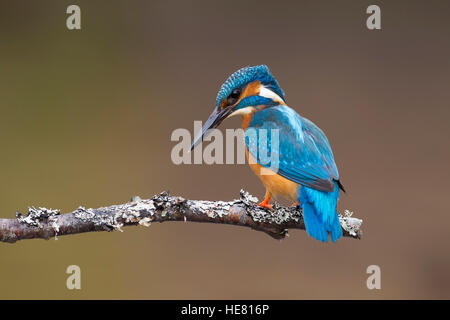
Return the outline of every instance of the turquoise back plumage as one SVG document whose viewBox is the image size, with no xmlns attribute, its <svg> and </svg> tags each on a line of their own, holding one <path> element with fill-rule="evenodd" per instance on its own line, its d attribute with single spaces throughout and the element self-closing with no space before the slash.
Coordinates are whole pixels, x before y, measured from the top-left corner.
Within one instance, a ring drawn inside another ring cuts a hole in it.
<svg viewBox="0 0 450 320">
<path fill-rule="evenodd" d="M 264 109 L 255 113 L 247 130 L 256 129 L 267 129 L 267 147 L 270 152 L 272 143 L 270 132 L 271 128 L 279 131 L 279 148 L 274 148 L 273 152 L 278 152 L 279 165 L 278 174 L 288 179 L 303 185 L 309 186 L 315 189 L 325 191 L 332 191 L 334 188 L 333 180 L 339 180 L 339 176 L 330 145 L 324 133 L 314 124 L 287 106 L 281 105 Z M 265 167 L 269 167 L 272 165 L 263 162 L 260 154 L 254 154 L 252 150 L 259 150 L 260 146 L 260 131 L 256 130 L 257 135 L 254 139 L 250 134 L 246 139 L 246 144 L 253 158 Z"/>
<path fill-rule="evenodd" d="M 267 129 L 267 135 L 261 136 L 262 131 L 254 130 L 256 134 L 247 134 L 245 139 L 246 145 L 252 157 L 263 166 L 269 168 L 274 165 L 266 160 L 272 158 L 271 152 L 278 153 L 278 174 L 301 185 L 299 191 L 298 198 L 302 206 L 306 228 L 309 235 L 321 241 L 328 241 L 328 233 L 330 233 L 333 243 L 342 236 L 342 230 L 340 225 L 336 208 L 339 195 L 339 174 L 329 142 L 322 130 L 309 120 L 300 116 L 297 112 L 287 106 L 280 105 L 266 108 L 255 113 L 246 132 L 247 133 L 254 129 Z M 279 138 L 278 147 L 271 150 L 274 143 L 271 139 L 270 129 L 277 129 Z M 267 158 L 262 159 L 259 148 L 264 146 L 268 149 L 261 154 L 269 153 Z M 267 139 L 266 145 L 262 139 Z"/>
</svg>

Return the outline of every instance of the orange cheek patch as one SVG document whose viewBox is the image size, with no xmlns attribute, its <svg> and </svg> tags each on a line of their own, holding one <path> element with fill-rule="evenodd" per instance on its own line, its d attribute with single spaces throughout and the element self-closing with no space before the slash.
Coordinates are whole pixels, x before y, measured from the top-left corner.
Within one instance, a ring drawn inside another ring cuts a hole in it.
<svg viewBox="0 0 450 320">
<path fill-rule="evenodd" d="M 243 98 L 250 96 L 258 95 L 260 90 L 259 89 L 261 85 L 261 82 L 259 81 L 254 81 L 256 82 L 249 83 L 242 93 L 239 99 L 236 103 L 235 105 L 238 105 Z"/>
</svg>

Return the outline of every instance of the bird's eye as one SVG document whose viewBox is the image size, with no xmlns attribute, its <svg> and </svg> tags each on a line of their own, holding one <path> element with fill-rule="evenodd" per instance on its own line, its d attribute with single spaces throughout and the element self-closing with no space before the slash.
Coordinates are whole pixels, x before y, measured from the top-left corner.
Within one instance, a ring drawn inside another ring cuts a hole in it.
<svg viewBox="0 0 450 320">
<path fill-rule="evenodd" d="M 230 95 L 229 95 L 227 99 L 227 103 L 228 105 L 232 105 L 236 103 L 240 96 L 241 92 L 239 89 L 234 89 Z"/>
</svg>

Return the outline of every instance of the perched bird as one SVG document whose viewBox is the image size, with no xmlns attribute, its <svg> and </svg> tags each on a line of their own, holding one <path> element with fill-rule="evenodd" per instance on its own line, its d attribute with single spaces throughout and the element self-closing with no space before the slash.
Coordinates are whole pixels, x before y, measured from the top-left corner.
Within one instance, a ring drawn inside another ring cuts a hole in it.
<svg viewBox="0 0 450 320">
<path fill-rule="evenodd" d="M 246 134 L 245 138 L 246 154 L 251 168 L 264 184 L 266 188 L 265 198 L 258 206 L 273 209 L 269 203 L 272 196 L 276 197 L 280 196 L 301 204 L 307 234 L 320 241 L 328 242 L 330 233 L 331 239 L 334 243 L 343 235 L 337 212 L 337 205 L 340 189 L 345 191 L 339 179 L 338 171 L 329 142 L 322 130 L 309 120 L 301 116 L 291 108 L 286 105 L 285 95 L 277 81 L 271 74 L 266 65 L 242 68 L 231 75 L 220 88 L 216 100 L 216 106 L 200 132 L 192 143 L 191 150 L 201 141 L 209 129 L 216 128 L 226 118 L 236 115 L 242 115 L 242 128 Z M 250 129 L 255 130 L 265 129 L 269 131 L 273 129 L 278 129 L 277 148 L 270 148 L 275 145 L 270 134 L 263 135 L 259 134 L 254 139 L 248 138 L 247 133 Z M 277 153 L 278 158 L 277 170 L 273 170 L 271 166 L 258 155 L 262 148 L 268 149 L 263 151 Z M 268 170 L 272 170 L 272 174 L 267 174 Z"/>
</svg>

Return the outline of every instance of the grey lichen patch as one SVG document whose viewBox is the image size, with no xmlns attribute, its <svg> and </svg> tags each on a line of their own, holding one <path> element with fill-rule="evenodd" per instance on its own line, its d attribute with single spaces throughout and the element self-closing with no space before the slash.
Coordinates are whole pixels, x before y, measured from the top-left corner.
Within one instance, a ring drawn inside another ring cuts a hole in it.
<svg viewBox="0 0 450 320">
<path fill-rule="evenodd" d="M 192 203 L 194 203 L 197 201 L 189 201 L 182 197 L 173 196 L 172 197 L 168 191 L 164 191 L 148 200 L 144 200 L 140 203 L 145 203 L 145 210 L 151 221 L 158 221 L 177 220 L 188 211 L 191 210 Z"/>
<path fill-rule="evenodd" d="M 168 203 L 170 203 L 171 199 L 169 191 L 164 191 L 159 194 L 152 197 L 151 199 L 156 207 L 160 207 L 164 206 Z"/>
<path fill-rule="evenodd" d="M 254 221 L 261 222 L 270 223 L 274 223 L 279 225 L 284 224 L 291 222 L 300 222 L 302 218 L 301 211 L 296 208 L 289 208 L 283 207 L 274 202 L 273 206 L 273 211 L 257 207 L 253 208 L 249 211 Z"/>
<path fill-rule="evenodd" d="M 231 207 L 233 203 L 221 201 L 214 202 L 212 201 L 206 201 L 199 200 L 195 201 L 188 201 L 188 205 L 193 212 L 197 214 L 206 214 L 209 218 L 213 218 L 222 217 L 228 215 Z"/>
<path fill-rule="evenodd" d="M 357 238 L 361 238 L 362 234 L 361 227 L 363 220 L 361 219 L 351 217 L 354 213 L 348 210 L 344 210 L 344 215 L 339 215 L 340 225 L 341 223 L 342 228 L 352 236 Z"/>
<path fill-rule="evenodd" d="M 293 221 L 299 223 L 302 219 L 302 213 L 300 207 L 283 207 L 276 203 L 273 206 L 275 213 L 272 217 L 274 222 L 278 224 L 282 224 L 287 223 Z"/>
<path fill-rule="evenodd" d="M 258 199 L 250 194 L 244 190 L 240 190 L 240 199 L 235 201 L 237 203 L 241 203 L 246 206 L 247 211 L 254 221 L 268 223 L 283 224 L 294 221 L 296 222 L 300 222 L 302 218 L 300 209 L 296 207 L 291 207 L 289 208 L 281 206 L 274 202 L 273 208 L 273 212 L 268 209 L 262 208 L 257 205 Z"/>
<path fill-rule="evenodd" d="M 153 199 L 143 200 L 136 196 L 133 197 L 131 202 L 122 205 L 118 205 L 96 209 L 87 209 L 83 207 L 79 207 L 74 213 L 75 217 L 85 222 L 90 222 L 105 229 L 112 231 L 113 230 L 117 230 L 123 232 L 122 228 L 124 225 L 137 224 L 148 227 L 151 223 L 154 214 L 156 209 L 156 206 Z"/>
<path fill-rule="evenodd" d="M 57 218 L 60 214 L 60 210 L 56 209 L 50 209 L 43 207 L 36 208 L 32 206 L 28 208 L 28 212 L 25 216 L 18 212 L 16 214 L 17 219 L 20 223 L 24 223 L 30 226 L 41 227 L 43 222 L 50 223 L 52 227 L 55 231 L 59 231 L 59 227 L 56 222 Z"/>
<path fill-rule="evenodd" d="M 147 217 L 146 217 L 144 218 L 143 218 L 139 220 L 139 224 L 146 227 L 150 227 L 151 223 L 151 219 Z"/>
<path fill-rule="evenodd" d="M 58 240 L 58 234 L 60 230 L 58 223 L 58 220 L 59 214 L 57 215 L 53 215 L 49 217 L 48 221 L 53 230 L 54 230 L 55 234 L 55 240 Z"/>
<path fill-rule="evenodd" d="M 173 213 L 178 212 L 182 212 L 184 209 L 184 204 L 186 203 L 186 199 L 179 197 L 171 197 L 168 191 L 165 191 L 157 195 L 156 195 L 150 199 L 153 207 L 152 209 L 153 213 L 159 212 L 161 217 L 171 218 Z"/>
<path fill-rule="evenodd" d="M 248 192 L 242 189 L 240 191 L 240 199 L 235 201 L 238 201 L 243 203 L 247 206 L 251 207 L 257 204 L 258 202 L 258 198 L 253 196 Z"/>
<path fill-rule="evenodd" d="M 154 204 L 153 200 L 143 200 L 139 199 L 139 201 L 130 203 L 123 207 L 120 211 L 122 212 L 120 216 L 126 223 L 137 223 L 141 224 L 140 221 L 145 218 L 150 222 L 152 217 L 154 213 L 156 208 Z M 144 225 L 146 224 L 144 221 Z"/>
<path fill-rule="evenodd" d="M 116 229 L 117 230 L 121 230 L 122 224 L 117 221 L 117 214 L 112 215 L 107 211 L 99 209 L 95 210 L 91 208 L 87 209 L 81 205 L 74 213 L 74 216 L 78 219 L 82 220 L 84 222 L 88 223 L 92 223 L 96 226 L 100 226 L 109 231 Z"/>
<path fill-rule="evenodd" d="M 139 196 L 135 195 L 136 196 L 132 196 L 130 200 L 130 202 L 140 202 L 142 200 Z"/>
<path fill-rule="evenodd" d="M 85 222 L 89 222 L 93 221 L 96 216 L 93 210 L 94 209 L 86 209 L 85 207 L 81 206 L 79 206 L 76 211 L 75 209 L 74 215 L 75 217 Z"/>
</svg>

